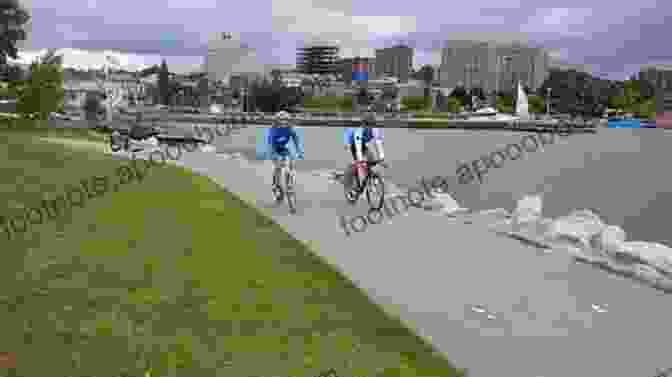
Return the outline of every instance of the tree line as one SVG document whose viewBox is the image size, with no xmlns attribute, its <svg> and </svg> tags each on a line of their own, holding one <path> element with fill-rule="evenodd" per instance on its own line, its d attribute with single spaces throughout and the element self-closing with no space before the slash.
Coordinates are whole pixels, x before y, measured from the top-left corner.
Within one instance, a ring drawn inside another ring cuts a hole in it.
<svg viewBox="0 0 672 377">
<path fill-rule="evenodd" d="M 607 108 L 627 113 L 631 113 L 641 118 L 653 118 L 655 114 L 655 106 L 654 102 L 655 88 L 649 81 L 641 80 L 634 76 L 624 81 L 615 81 L 598 78 L 587 73 L 571 70 L 551 69 L 547 78 L 539 89 L 535 91 L 525 88 L 531 112 L 542 113 L 546 111 L 547 101 L 550 101 L 550 108 L 553 112 L 585 116 L 601 116 Z M 454 110 L 457 106 L 467 108 L 473 107 L 472 99 L 476 98 L 482 101 L 492 100 L 492 95 L 488 97 L 482 88 L 467 89 L 459 86 L 454 88 L 449 99 L 439 95 L 440 107 L 447 112 L 449 107 Z M 514 112 L 516 91 L 512 90 L 496 92 L 495 105 L 498 111 L 505 112 Z M 412 78 L 425 82 L 425 97 L 428 97 L 434 74 L 434 68 L 428 65 L 423 67 L 418 71 L 413 73 Z M 424 106 L 428 106 L 431 102 L 427 99 Z"/>
<path fill-rule="evenodd" d="M 56 50 L 48 50 L 44 56 L 30 64 L 27 74 L 23 74 L 21 67 L 8 64 L 8 59 L 19 59 L 17 43 L 26 39 L 25 25 L 31 19 L 28 11 L 21 6 L 17 0 L 5 0 L 0 5 L 0 22 L 5 26 L 0 34 L 0 74 L 4 84 L 0 89 L 0 97 L 17 99 L 17 112 L 31 118 L 46 119 L 51 112 L 58 110 L 62 103 L 64 94 L 63 87 L 63 73 L 61 68 L 62 58 L 56 55 Z"/>
</svg>

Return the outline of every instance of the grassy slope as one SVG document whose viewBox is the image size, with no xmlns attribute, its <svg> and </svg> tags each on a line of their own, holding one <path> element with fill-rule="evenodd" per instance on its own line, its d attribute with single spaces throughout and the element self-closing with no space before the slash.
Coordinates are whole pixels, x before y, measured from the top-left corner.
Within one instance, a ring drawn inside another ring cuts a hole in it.
<svg viewBox="0 0 672 377">
<path fill-rule="evenodd" d="M 124 376 L 141 376 L 151 363 L 153 376 L 316 376 L 322 371 L 333 367 L 340 377 L 397 376 L 459 376 L 449 363 L 394 319 L 387 316 L 356 287 L 269 220 L 206 178 L 172 166 L 152 169 L 143 182 L 125 185 L 119 190 L 91 200 L 84 208 L 74 208 L 68 216 L 36 227 L 18 239 L 8 242 L 0 232 L 0 249 L 5 253 L 0 268 L 0 351 L 16 352 L 18 360 L 17 376 Z M 35 132 L 4 131 L 0 131 L 0 194 L 0 215 L 14 214 L 21 203 L 38 203 L 42 192 L 63 193 L 63 186 L 93 175 L 114 175 L 115 167 L 126 163 L 106 156 L 35 142 Z"/>
</svg>

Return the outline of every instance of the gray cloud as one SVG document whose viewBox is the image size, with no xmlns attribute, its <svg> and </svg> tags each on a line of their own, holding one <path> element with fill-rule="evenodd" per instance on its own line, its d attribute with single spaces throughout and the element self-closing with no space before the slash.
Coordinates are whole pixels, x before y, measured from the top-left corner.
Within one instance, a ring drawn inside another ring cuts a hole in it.
<svg viewBox="0 0 672 377">
<path fill-rule="evenodd" d="M 318 38 L 339 41 L 349 54 L 368 54 L 373 48 L 386 46 L 401 40 L 417 47 L 419 61 L 427 58 L 448 39 L 520 40 L 558 50 L 569 63 L 589 65 L 602 74 L 620 78 L 650 61 L 672 62 L 668 39 L 672 32 L 672 2 L 659 0 L 641 0 L 631 3 L 616 3 L 604 0 L 481 0 L 478 4 L 431 1 L 369 0 L 365 2 L 314 0 L 254 0 L 236 3 L 235 9 L 222 2 L 211 0 L 178 1 L 174 0 L 117 0 L 113 2 L 98 0 L 70 0 L 56 3 L 52 0 L 23 0 L 33 17 L 28 48 L 69 47 L 92 49 L 114 49 L 138 53 L 201 58 L 205 53 L 207 37 L 215 32 L 236 31 L 253 47 L 257 48 L 260 61 L 270 63 L 294 63 L 296 46 L 308 39 Z"/>
</svg>

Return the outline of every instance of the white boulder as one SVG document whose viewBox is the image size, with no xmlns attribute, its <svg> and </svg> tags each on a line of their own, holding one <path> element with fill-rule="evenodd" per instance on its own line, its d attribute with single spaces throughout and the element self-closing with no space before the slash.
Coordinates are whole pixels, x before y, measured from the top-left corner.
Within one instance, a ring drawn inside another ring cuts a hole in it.
<svg viewBox="0 0 672 377">
<path fill-rule="evenodd" d="M 593 239 L 595 241 L 593 247 L 600 248 L 607 256 L 614 257 L 622 252 L 622 245 L 626 238 L 626 233 L 621 227 L 613 225 L 609 225 L 604 228 L 600 234 L 595 236 Z"/>
<path fill-rule="evenodd" d="M 630 241 L 628 242 L 623 242 L 621 248 L 622 252 L 633 256 L 660 270 L 672 275 L 672 248 L 662 244 L 652 242 L 636 241 Z"/>
<path fill-rule="evenodd" d="M 533 223 L 539 220 L 542 215 L 543 204 L 541 195 L 525 195 L 522 199 L 518 200 L 516 208 L 513 212 L 513 223 L 518 226 Z"/>
<path fill-rule="evenodd" d="M 587 252 L 594 251 L 598 251 L 597 255 L 601 255 L 601 250 L 593 250 L 594 238 L 601 235 L 606 226 L 596 214 L 589 210 L 572 211 L 568 216 L 558 218 L 549 225 L 544 238 L 554 241 L 569 241 Z"/>
</svg>

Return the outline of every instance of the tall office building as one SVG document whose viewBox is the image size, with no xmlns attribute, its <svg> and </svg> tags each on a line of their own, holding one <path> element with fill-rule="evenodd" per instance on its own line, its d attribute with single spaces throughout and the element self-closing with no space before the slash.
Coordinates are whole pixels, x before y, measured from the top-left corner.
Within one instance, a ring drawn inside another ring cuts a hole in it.
<svg viewBox="0 0 672 377">
<path fill-rule="evenodd" d="M 375 68 L 376 76 L 390 76 L 397 77 L 400 83 L 407 83 L 411 73 L 413 65 L 414 49 L 407 46 L 402 45 L 398 45 L 390 48 L 376 49 L 375 52 Z"/>
<path fill-rule="evenodd" d="M 234 33 L 217 33 L 208 42 L 208 53 L 205 59 L 204 70 L 209 80 L 228 82 L 231 76 L 237 74 L 252 73 L 259 72 L 261 68 L 256 59 L 256 51 L 242 43 L 238 35 Z"/>
<path fill-rule="evenodd" d="M 547 52 L 542 49 L 529 47 L 516 43 L 507 45 L 490 42 L 468 41 L 448 41 L 442 51 L 442 57 L 439 80 L 442 86 L 451 87 L 462 85 L 468 88 L 481 87 L 487 92 L 500 91 L 509 91 L 514 89 L 518 81 L 534 90 L 538 89 L 548 76 L 549 68 L 549 58 Z"/>
</svg>

